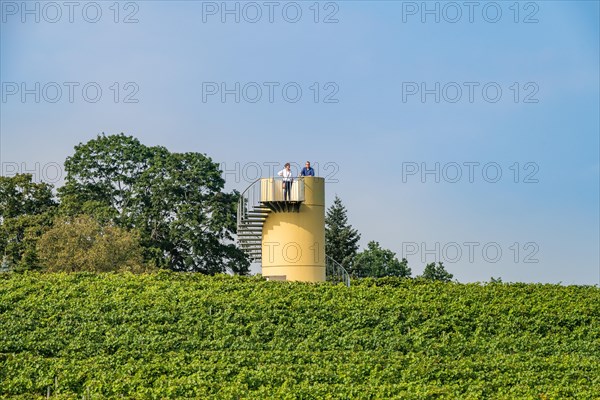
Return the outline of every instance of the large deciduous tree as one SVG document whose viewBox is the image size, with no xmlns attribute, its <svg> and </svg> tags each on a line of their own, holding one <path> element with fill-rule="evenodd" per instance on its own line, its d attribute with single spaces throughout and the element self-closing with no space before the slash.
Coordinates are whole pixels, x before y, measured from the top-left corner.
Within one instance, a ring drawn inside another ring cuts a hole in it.
<svg viewBox="0 0 600 400">
<path fill-rule="evenodd" d="M 116 220 L 121 224 L 126 225 L 133 222 L 127 219 L 131 216 L 131 204 L 136 195 L 137 183 L 144 172 L 148 170 L 150 162 L 158 148 L 150 148 L 143 145 L 135 138 L 122 134 L 109 136 L 100 135 L 95 139 L 75 146 L 75 153 L 65 160 L 65 169 L 67 173 L 65 184 L 59 191 L 62 211 L 70 215 L 91 214 L 101 221 Z"/>
<path fill-rule="evenodd" d="M 125 229 L 135 229 L 140 232 L 146 260 L 158 266 L 178 271 L 191 271 L 211 274 L 229 271 L 245 275 L 249 269 L 249 261 L 242 251 L 234 245 L 232 235 L 237 227 L 235 215 L 238 194 L 223 192 L 224 182 L 217 164 L 205 155 L 198 153 L 172 153 L 160 146 L 150 147 L 143 145 L 135 138 L 121 135 L 101 135 L 87 143 L 76 146 L 74 155 L 65 160 L 65 168 L 67 173 L 65 186 L 59 190 L 62 210 L 71 215 L 90 213 L 97 219 L 104 222 L 110 221 Z"/>
<path fill-rule="evenodd" d="M 373 277 L 377 278 L 389 276 L 398 277 L 411 277 L 411 270 L 408 266 L 408 262 L 403 257 L 402 261 L 397 260 L 395 253 L 390 250 L 381 248 L 378 242 L 371 241 L 365 250 L 358 255 L 355 260 L 353 274 L 358 277 Z"/>
<path fill-rule="evenodd" d="M 0 223 L 3 223 L 5 219 L 17 217 L 23 215 L 34 215 L 43 213 L 56 206 L 52 191 L 53 187 L 46 183 L 39 183 L 33 182 L 31 174 L 18 174 L 12 177 L 8 177 L 0 176 Z"/>
<path fill-rule="evenodd" d="M 326 254 L 342 265 L 349 273 L 352 273 L 354 260 L 357 254 L 360 235 L 348 222 L 347 211 L 340 198 L 336 196 L 332 205 L 327 211 L 325 219 L 325 228 Z"/>
<path fill-rule="evenodd" d="M 0 177 L 0 261 L 5 268 L 16 270 L 34 269 L 39 268 L 35 251 L 36 242 L 43 233 L 51 226 L 54 211 L 57 205 L 54 199 L 51 184 L 33 182 L 31 174 L 19 174 L 12 177 Z"/>
</svg>

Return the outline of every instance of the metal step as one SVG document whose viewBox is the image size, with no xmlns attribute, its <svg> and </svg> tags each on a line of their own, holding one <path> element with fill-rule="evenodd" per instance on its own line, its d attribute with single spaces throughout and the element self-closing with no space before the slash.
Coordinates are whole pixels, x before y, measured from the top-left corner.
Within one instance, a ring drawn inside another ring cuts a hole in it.
<svg viewBox="0 0 600 400">
<path fill-rule="evenodd" d="M 264 222 L 267 218 L 267 216 L 266 216 L 263 218 L 252 216 L 248 217 L 245 217 L 240 220 L 245 221 L 255 221 L 260 222 L 260 221 Z"/>
<path fill-rule="evenodd" d="M 299 212 L 300 207 L 303 201 L 266 201 L 261 203 L 267 207 L 274 212 Z"/>
<path fill-rule="evenodd" d="M 267 205 L 263 204 L 253 205 L 249 202 L 237 208 L 243 213 L 238 218 L 239 223 L 237 229 L 237 238 L 240 248 L 247 254 L 248 258 L 254 262 L 262 262 L 262 232 L 264 224 L 272 210 Z"/>
</svg>

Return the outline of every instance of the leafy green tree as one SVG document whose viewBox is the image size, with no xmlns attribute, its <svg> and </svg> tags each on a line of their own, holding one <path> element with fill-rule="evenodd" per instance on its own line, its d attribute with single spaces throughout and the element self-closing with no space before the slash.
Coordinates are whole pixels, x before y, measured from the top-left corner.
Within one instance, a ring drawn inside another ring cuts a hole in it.
<svg viewBox="0 0 600 400">
<path fill-rule="evenodd" d="M 32 174 L 19 174 L 12 177 L 0 177 L 0 260 L 5 267 L 16 271 L 39 268 L 35 251 L 36 242 L 43 233 L 50 228 L 57 205 L 52 192 L 53 186 L 46 183 L 37 183 L 32 181 Z"/>
<path fill-rule="evenodd" d="M 17 217 L 23 215 L 31 215 L 40 214 L 56 206 L 52 191 L 53 187 L 46 183 L 39 183 L 33 182 L 31 174 L 18 174 L 12 177 L 8 177 L 0 176 L 0 223 L 3 223 L 5 219 Z"/>
<path fill-rule="evenodd" d="M 353 264 L 359 248 L 358 243 L 360 239 L 360 234 L 348 222 L 347 211 L 340 198 L 336 194 L 333 205 L 327 211 L 325 219 L 325 228 L 326 254 L 342 265 L 349 273 L 353 273 Z"/>
<path fill-rule="evenodd" d="M 65 186 L 59 189 L 62 211 L 69 215 L 75 215 L 86 213 L 94 216 L 101 221 L 116 220 L 123 225 L 132 224 L 128 220 L 132 200 L 136 194 L 136 185 L 143 173 L 147 170 L 157 148 L 146 147 L 135 138 L 123 134 L 107 136 L 103 134 L 92 140 L 75 146 L 75 153 L 66 159 L 65 164 L 67 175 Z"/>
<path fill-rule="evenodd" d="M 75 147 L 75 154 L 67 159 L 65 166 L 67 174 L 65 186 L 59 190 L 62 211 L 68 215 L 91 213 L 98 221 L 111 222 L 125 229 L 135 229 L 140 233 L 146 261 L 158 266 L 178 271 L 191 271 L 212 274 L 229 271 L 243 275 L 249 271 L 249 262 L 246 255 L 232 242 L 236 227 L 236 209 L 238 193 L 223 193 L 224 183 L 218 165 L 205 155 L 198 153 L 172 153 L 160 146 L 147 147 L 134 138 L 123 134 L 107 136 L 103 134 L 88 142 Z"/>
<path fill-rule="evenodd" d="M 79 271 L 100 272 L 126 271 L 137 272 L 143 272 L 147 270 L 143 265 L 143 250 L 137 233 L 127 231 L 111 224 L 104 226 L 90 216 L 83 215 L 72 218 L 61 217 L 56 220 L 53 227 L 43 234 L 36 244 L 39 261 L 47 272 L 75 272 Z"/>
<path fill-rule="evenodd" d="M 396 254 L 390 250 L 381 248 L 378 242 L 371 241 L 363 252 L 357 255 L 354 264 L 353 274 L 358 277 L 376 277 L 376 278 L 392 276 L 393 277 L 411 277 L 411 270 L 408 266 L 408 261 L 403 258 L 401 262 L 396 258 Z"/>
<path fill-rule="evenodd" d="M 447 271 L 445 269 L 442 262 L 437 262 L 437 266 L 435 262 L 433 263 L 427 264 L 424 270 L 422 275 L 420 277 L 425 279 L 432 280 L 447 282 L 451 281 L 453 277 L 453 274 L 451 274 Z"/>
<path fill-rule="evenodd" d="M 36 250 L 36 244 L 44 232 L 51 228 L 53 221 L 54 213 L 50 212 L 45 212 L 41 214 L 29 215 L 21 215 L 17 217 L 6 219 L 0 229 L 0 243 L 4 243 L 3 255 L 3 261 L 7 266 L 11 270 L 19 272 L 27 270 L 39 270 L 41 266 L 38 261 Z"/>
</svg>

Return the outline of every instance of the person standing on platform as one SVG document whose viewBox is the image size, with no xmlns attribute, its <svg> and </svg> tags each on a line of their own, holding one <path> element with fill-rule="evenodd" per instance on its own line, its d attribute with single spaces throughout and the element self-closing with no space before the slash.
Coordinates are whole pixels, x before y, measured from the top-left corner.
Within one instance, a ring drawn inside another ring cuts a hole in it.
<svg viewBox="0 0 600 400">
<path fill-rule="evenodd" d="M 313 176 L 314 178 L 315 174 L 314 170 L 311 166 L 310 161 L 306 161 L 305 167 L 301 169 L 301 176 Z"/>
<path fill-rule="evenodd" d="M 282 185 L 283 189 L 284 201 L 290 200 L 291 194 L 291 188 L 293 180 L 290 163 L 289 162 L 284 165 L 284 169 L 278 172 L 278 176 L 280 176 L 284 179 Z"/>
</svg>

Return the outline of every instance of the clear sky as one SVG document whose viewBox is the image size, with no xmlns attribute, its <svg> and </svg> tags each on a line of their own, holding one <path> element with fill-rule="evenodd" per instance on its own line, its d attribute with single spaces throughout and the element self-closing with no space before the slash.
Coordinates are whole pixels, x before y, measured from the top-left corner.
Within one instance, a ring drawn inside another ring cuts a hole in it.
<svg viewBox="0 0 600 400">
<path fill-rule="evenodd" d="M 408 259 L 414 275 L 421 272 L 426 262 L 440 260 L 460 282 L 487 281 L 493 276 L 512 281 L 598 285 L 600 277 L 599 8 L 598 1 L 478 2 L 343 1 L 337 2 L 203 2 L 199 1 L 75 2 L 2 1 L 1 6 L 0 61 L 2 88 L 0 134 L 2 175 L 30 171 L 38 178 L 61 183 L 63 160 L 73 152 L 73 146 L 103 133 L 129 133 L 149 145 L 164 145 L 172 151 L 198 151 L 223 164 L 228 189 L 243 190 L 256 175 L 266 176 L 287 161 L 300 164 L 309 159 L 327 179 L 327 203 L 339 194 L 347 208 L 350 223 L 362 233 L 362 248 L 372 239 Z"/>
</svg>

